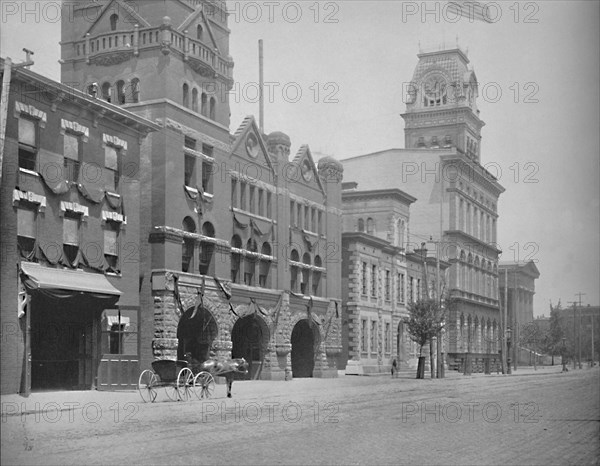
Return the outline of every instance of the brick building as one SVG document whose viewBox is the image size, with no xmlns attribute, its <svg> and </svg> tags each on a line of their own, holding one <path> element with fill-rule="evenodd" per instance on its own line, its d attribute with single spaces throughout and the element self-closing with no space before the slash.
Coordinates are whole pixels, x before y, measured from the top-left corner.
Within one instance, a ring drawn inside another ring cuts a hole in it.
<svg viewBox="0 0 600 466">
<path fill-rule="evenodd" d="M 341 350 L 339 260 L 342 166 L 333 159 L 321 159 L 317 166 L 307 145 L 301 145 L 290 158 L 291 141 L 284 133 L 262 134 L 251 116 L 231 135 L 229 127 L 229 92 L 233 82 L 225 1 L 138 1 L 135 10 L 122 1 L 82 1 L 73 7 L 73 20 L 62 24 L 62 80 L 77 84 L 133 113 L 148 118 L 163 128 L 143 142 L 148 155 L 141 160 L 140 297 L 141 366 L 145 369 L 154 358 L 181 358 L 187 351 L 203 361 L 213 349 L 219 358 L 244 357 L 251 363 L 249 378 L 283 378 L 292 371 L 295 376 L 336 376 L 336 360 Z"/>
<path fill-rule="evenodd" d="M 138 286 L 139 268 L 139 165 L 141 144 L 148 133 L 160 129 L 156 125 L 137 115 L 20 67 L 14 69 L 2 59 L 0 73 L 5 79 L 0 111 L 6 124 L 0 133 L 5 135 L 3 142 L 0 217 L 1 259 L 0 263 L 2 340 L 1 347 L 2 393 L 25 393 L 32 389 L 85 389 L 114 386 L 116 373 L 136 374 L 138 370 L 138 346 L 137 329 L 139 306 Z"/>
<path fill-rule="evenodd" d="M 406 112 L 402 116 L 405 121 L 405 149 L 392 149 L 342 160 L 346 179 L 358 182 L 362 189 L 399 188 L 417 199 L 411 206 L 411 218 L 407 241 L 411 249 L 419 246 L 421 242 L 433 239 L 440 248 L 440 256 L 451 264 L 448 273 L 448 293 L 456 302 L 449 314 L 447 347 L 448 363 L 457 368 L 467 353 L 475 353 L 476 370 L 483 368 L 482 359 L 496 358 L 499 349 L 500 321 L 498 294 L 498 256 L 500 252 L 496 244 L 498 197 L 505 190 L 481 164 L 481 129 L 484 125 L 477 107 L 477 79 L 465 53 L 460 48 L 419 54 L 419 59 L 412 80 L 407 86 L 408 91 Z"/>
</svg>

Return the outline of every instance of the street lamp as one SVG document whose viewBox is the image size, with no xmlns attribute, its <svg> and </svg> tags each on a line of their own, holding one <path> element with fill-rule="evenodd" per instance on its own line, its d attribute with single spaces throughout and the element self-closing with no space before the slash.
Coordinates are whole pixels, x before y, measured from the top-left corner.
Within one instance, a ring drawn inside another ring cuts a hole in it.
<svg viewBox="0 0 600 466">
<path fill-rule="evenodd" d="M 562 339 L 562 372 L 567 372 L 566 361 L 565 355 L 566 347 L 565 345 L 566 339 L 564 336 Z"/>
<path fill-rule="evenodd" d="M 508 368 L 507 372 L 509 375 L 512 374 L 511 363 L 512 363 L 511 356 L 511 339 L 512 331 L 510 327 L 508 327 L 506 331 L 507 347 L 507 364 Z"/>
</svg>

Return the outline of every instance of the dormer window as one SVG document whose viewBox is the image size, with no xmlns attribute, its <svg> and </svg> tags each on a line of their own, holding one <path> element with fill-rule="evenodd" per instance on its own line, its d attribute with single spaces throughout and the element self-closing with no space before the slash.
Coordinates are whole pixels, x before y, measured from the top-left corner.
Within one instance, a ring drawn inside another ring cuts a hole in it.
<svg viewBox="0 0 600 466">
<path fill-rule="evenodd" d="M 424 137 L 420 137 L 418 138 L 417 147 L 424 147 L 426 146 L 425 142 L 425 138 Z"/>
<path fill-rule="evenodd" d="M 116 14 L 114 14 L 110 16 L 110 25 L 111 31 L 115 31 L 117 28 L 118 19 L 118 15 Z"/>
<path fill-rule="evenodd" d="M 434 148 L 439 148 L 439 145 L 437 136 L 433 136 L 431 140 L 431 147 Z"/>
</svg>

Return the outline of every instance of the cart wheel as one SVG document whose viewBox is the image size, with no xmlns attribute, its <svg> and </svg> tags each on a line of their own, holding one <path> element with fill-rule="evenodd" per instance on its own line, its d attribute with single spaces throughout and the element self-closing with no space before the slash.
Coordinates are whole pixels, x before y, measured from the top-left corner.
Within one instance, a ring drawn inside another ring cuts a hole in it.
<svg viewBox="0 0 600 466">
<path fill-rule="evenodd" d="M 156 374 L 152 371 L 147 369 L 143 371 L 140 375 L 138 382 L 138 390 L 140 395 L 144 402 L 154 402 L 156 398 L 157 393 L 154 387 L 156 386 L 158 380 Z"/>
<path fill-rule="evenodd" d="M 177 379 L 177 389 L 179 397 L 182 401 L 187 401 L 190 397 L 193 386 L 194 376 L 192 372 L 189 368 L 184 368 L 180 370 Z"/>
<path fill-rule="evenodd" d="M 198 373 L 194 379 L 194 391 L 198 399 L 206 398 L 207 399 L 212 397 L 215 388 L 215 384 L 213 376 L 209 372 L 203 371 Z"/>
</svg>

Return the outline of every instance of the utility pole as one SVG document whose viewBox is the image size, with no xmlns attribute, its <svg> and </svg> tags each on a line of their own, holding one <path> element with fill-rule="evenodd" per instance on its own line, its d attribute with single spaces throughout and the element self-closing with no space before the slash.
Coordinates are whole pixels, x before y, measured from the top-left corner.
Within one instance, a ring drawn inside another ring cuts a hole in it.
<svg viewBox="0 0 600 466">
<path fill-rule="evenodd" d="M 572 354 L 573 360 L 573 369 L 576 369 L 575 347 L 576 329 L 576 309 L 577 303 L 575 302 L 568 302 L 568 304 L 572 304 L 573 306 L 573 356 Z"/>
<path fill-rule="evenodd" d="M 585 296 L 585 293 L 580 292 L 574 295 L 578 297 L 579 311 L 579 316 L 578 337 L 578 353 L 579 369 L 582 369 L 581 356 L 581 314 L 582 302 L 581 300 L 582 296 Z"/>
</svg>

